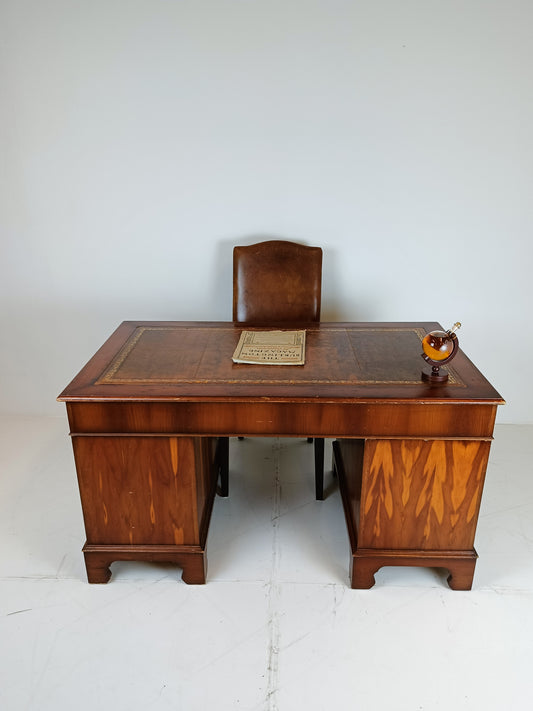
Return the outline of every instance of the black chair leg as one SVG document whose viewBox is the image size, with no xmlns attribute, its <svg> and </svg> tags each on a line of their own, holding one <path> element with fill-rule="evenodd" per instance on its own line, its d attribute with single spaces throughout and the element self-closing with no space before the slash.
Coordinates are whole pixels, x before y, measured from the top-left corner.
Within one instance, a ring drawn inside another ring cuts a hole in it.
<svg viewBox="0 0 533 711">
<path fill-rule="evenodd" d="M 315 478 L 315 491 L 317 500 L 324 500 L 324 443 L 325 443 L 323 438 L 315 438 L 314 443 Z"/>
<path fill-rule="evenodd" d="M 218 495 L 222 497 L 229 497 L 229 438 L 225 437 L 220 437 L 217 442 L 216 461 L 220 479 L 220 485 L 217 489 Z M 323 491 L 324 483 L 324 438 L 314 438 L 314 445 L 315 479 L 315 492 L 317 500 L 324 500 L 324 495 Z"/>
<path fill-rule="evenodd" d="M 216 456 L 216 464 L 220 478 L 220 485 L 217 489 L 218 495 L 222 497 L 229 497 L 229 437 L 218 437 Z"/>
</svg>

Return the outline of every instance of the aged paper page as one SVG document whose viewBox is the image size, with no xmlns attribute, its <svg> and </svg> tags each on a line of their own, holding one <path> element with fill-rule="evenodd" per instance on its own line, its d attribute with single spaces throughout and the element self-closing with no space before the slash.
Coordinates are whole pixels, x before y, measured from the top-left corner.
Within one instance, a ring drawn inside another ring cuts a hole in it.
<svg viewBox="0 0 533 711">
<path fill-rule="evenodd" d="M 281 331 L 243 331 L 233 357 L 235 363 L 285 365 L 303 365 L 305 361 L 305 330 L 291 331 Z"/>
</svg>

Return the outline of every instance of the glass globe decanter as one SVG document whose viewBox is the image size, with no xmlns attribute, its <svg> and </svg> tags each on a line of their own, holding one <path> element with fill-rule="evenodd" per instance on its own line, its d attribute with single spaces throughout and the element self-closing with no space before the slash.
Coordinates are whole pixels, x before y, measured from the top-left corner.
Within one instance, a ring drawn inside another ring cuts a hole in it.
<svg viewBox="0 0 533 711">
<path fill-rule="evenodd" d="M 448 379 L 448 373 L 440 373 L 440 367 L 445 364 L 449 363 L 457 353 L 459 346 L 459 342 L 455 332 L 461 327 L 461 322 L 456 322 L 449 330 L 445 331 L 436 330 L 426 334 L 422 340 L 422 345 L 423 353 L 421 354 L 425 361 L 432 366 L 431 374 L 423 370 L 421 376 L 423 380 L 432 384 L 440 384 L 445 383 Z"/>
</svg>

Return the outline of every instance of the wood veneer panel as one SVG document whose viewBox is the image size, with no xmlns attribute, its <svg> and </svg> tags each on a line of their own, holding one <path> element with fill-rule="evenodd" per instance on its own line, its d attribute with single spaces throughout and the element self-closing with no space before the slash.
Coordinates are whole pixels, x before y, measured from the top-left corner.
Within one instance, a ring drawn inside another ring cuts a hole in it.
<svg viewBox="0 0 533 711">
<path fill-rule="evenodd" d="M 187 437 L 74 437 L 73 443 L 88 544 L 171 545 L 199 545 L 204 512 L 214 485 L 209 470 L 210 442 Z M 199 476 L 196 481 L 195 469 L 198 465 Z"/>
<path fill-rule="evenodd" d="M 307 400 L 301 402 L 247 400 L 243 401 L 222 402 L 218 401 L 162 403 L 126 402 L 93 402 L 67 403 L 70 426 L 72 434 L 93 433 L 148 433 L 226 436 L 247 436 L 380 437 L 492 437 L 497 406 L 488 404 L 438 403 L 388 403 L 362 402 L 344 403 Z"/>
<path fill-rule="evenodd" d="M 490 445 L 487 441 L 473 441 L 373 440 L 366 442 L 361 499 L 360 525 L 358 545 L 362 548 L 438 550 L 472 550 Z"/>
</svg>

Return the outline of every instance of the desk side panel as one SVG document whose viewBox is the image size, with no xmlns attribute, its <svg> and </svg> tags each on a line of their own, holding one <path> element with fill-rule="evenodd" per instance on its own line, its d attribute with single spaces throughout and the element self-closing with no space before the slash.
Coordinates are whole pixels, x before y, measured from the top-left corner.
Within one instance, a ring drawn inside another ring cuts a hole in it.
<svg viewBox="0 0 533 711">
<path fill-rule="evenodd" d="M 343 440 L 337 440 L 333 444 L 335 458 L 334 465 L 342 468 L 339 481 L 343 495 L 344 505 L 349 509 L 346 513 L 355 549 L 357 542 L 357 538 L 360 525 L 360 508 L 363 470 L 365 446 L 365 441 L 358 439 Z"/>
</svg>

